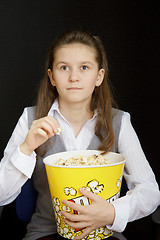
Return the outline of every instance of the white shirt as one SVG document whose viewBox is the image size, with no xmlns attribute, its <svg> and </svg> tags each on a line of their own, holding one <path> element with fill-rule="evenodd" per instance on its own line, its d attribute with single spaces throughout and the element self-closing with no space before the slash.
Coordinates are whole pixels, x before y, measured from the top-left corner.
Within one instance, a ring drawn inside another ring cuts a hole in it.
<svg viewBox="0 0 160 240">
<path fill-rule="evenodd" d="M 158 186 L 156 182 L 154 174 L 144 154 L 136 134 L 131 124 L 129 113 L 124 112 L 122 119 L 118 145 L 119 152 L 124 155 L 126 159 L 124 175 L 127 181 L 128 186 L 130 190 L 127 195 L 116 200 L 113 204 L 115 208 L 115 219 L 113 225 L 108 227 L 114 231 L 121 232 L 124 230 L 128 222 L 132 221 L 150 214 L 155 210 L 160 203 L 160 194 Z M 36 164 L 36 154 L 33 152 L 30 157 L 20 152 L 19 146 L 23 143 L 28 131 L 28 122 L 27 109 L 25 108 L 23 113 L 19 120 L 9 141 L 4 152 L 4 156 L 0 163 L 0 205 L 4 205 L 10 203 L 17 197 L 21 190 L 21 188 L 28 178 L 31 178 L 33 172 Z M 58 123 L 64 130 L 60 135 L 67 150 L 82 149 L 87 149 L 88 146 L 94 134 L 94 128 L 96 121 L 96 112 L 93 118 L 87 121 L 76 138 L 75 138 L 73 130 L 71 126 L 61 114 L 59 110 L 57 101 L 55 101 L 52 106 L 48 114 L 57 119 Z"/>
<path fill-rule="evenodd" d="M 76 138 L 75 137 L 73 129 L 70 124 L 63 116 L 60 112 L 59 109 L 58 102 L 59 101 L 55 100 L 48 114 L 49 115 L 53 117 L 57 120 L 59 125 L 65 131 L 62 131 L 60 135 L 61 139 L 65 146 L 67 151 L 78 150 L 82 150 L 87 149 L 87 148 L 89 145 L 93 136 L 94 136 L 94 132 L 96 121 L 97 112 L 95 112 L 93 117 L 85 123 L 83 127 Z"/>
</svg>

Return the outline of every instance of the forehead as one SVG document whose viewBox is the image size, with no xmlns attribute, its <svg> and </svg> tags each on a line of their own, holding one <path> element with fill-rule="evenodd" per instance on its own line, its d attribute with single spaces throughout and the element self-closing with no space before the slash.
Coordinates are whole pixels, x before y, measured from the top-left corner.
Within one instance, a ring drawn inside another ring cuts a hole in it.
<svg viewBox="0 0 160 240">
<path fill-rule="evenodd" d="M 84 44 L 78 43 L 74 43 L 70 44 L 64 45 L 58 48 L 55 53 L 54 60 L 56 62 L 62 61 L 62 60 L 67 62 L 68 61 L 76 62 L 79 61 L 88 61 L 97 62 L 96 59 L 96 50 L 94 48 Z"/>
</svg>

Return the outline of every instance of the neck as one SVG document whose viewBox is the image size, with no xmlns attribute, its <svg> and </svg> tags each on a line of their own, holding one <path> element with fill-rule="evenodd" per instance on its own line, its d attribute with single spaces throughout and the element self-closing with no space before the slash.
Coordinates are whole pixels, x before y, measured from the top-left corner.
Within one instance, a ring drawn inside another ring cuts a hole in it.
<svg viewBox="0 0 160 240">
<path fill-rule="evenodd" d="M 91 112 L 90 107 L 90 103 L 70 103 L 70 104 L 60 101 L 59 102 L 59 109 L 61 113 L 66 119 L 69 122 L 73 129 L 75 134 L 75 136 L 77 136 L 83 126 L 87 121 L 93 117 L 93 112 Z"/>
</svg>

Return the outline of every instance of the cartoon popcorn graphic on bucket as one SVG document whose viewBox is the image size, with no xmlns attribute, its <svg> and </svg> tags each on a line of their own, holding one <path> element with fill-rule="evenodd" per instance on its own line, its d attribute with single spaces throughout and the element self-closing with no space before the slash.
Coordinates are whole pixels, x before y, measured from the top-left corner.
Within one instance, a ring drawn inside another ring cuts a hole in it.
<svg viewBox="0 0 160 240">
<path fill-rule="evenodd" d="M 91 200 L 81 194 L 79 191 L 80 188 L 84 188 L 89 191 L 102 197 L 107 201 L 112 202 L 116 200 L 119 197 L 123 172 L 124 167 L 125 159 L 122 155 L 114 153 L 109 153 L 103 156 L 104 157 L 108 158 L 110 163 L 106 165 L 92 166 L 62 166 L 56 165 L 57 160 L 61 158 L 68 159 L 75 156 L 82 155 L 87 156 L 91 156 L 95 154 L 99 155 L 102 152 L 93 150 L 87 150 L 85 151 L 74 151 L 55 154 L 51 155 L 44 159 L 47 174 L 51 195 L 53 206 L 57 224 L 57 230 L 59 234 L 65 238 L 72 239 L 76 236 L 82 233 L 83 229 L 76 229 L 72 228 L 63 222 L 63 216 L 59 213 L 62 211 L 66 211 L 72 214 L 79 214 L 78 212 L 71 209 L 63 204 L 61 200 L 65 199 L 81 205 L 87 205 L 91 204 Z M 98 240 L 108 238 L 114 233 L 105 226 L 91 232 L 85 239 L 94 239 Z"/>
</svg>

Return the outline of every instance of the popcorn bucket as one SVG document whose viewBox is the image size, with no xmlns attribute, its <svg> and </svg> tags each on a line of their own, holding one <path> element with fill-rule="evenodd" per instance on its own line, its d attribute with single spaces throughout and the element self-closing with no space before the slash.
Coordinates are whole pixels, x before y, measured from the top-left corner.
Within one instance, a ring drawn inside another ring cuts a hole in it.
<svg viewBox="0 0 160 240">
<path fill-rule="evenodd" d="M 69 226 L 63 222 L 63 217 L 60 213 L 61 210 L 66 211 L 72 214 L 79 214 L 77 212 L 64 205 L 61 201 L 64 199 L 83 205 L 87 205 L 91 204 L 91 200 L 84 196 L 78 190 L 83 187 L 95 194 L 98 194 L 99 196 L 112 203 L 114 201 L 119 197 L 123 173 L 125 158 L 120 154 L 109 152 L 108 154 L 102 155 L 111 162 L 107 165 L 77 166 L 69 166 L 55 165 L 56 161 L 61 158 L 66 160 L 72 157 L 76 157 L 80 155 L 85 156 L 99 155 L 102 151 L 94 150 L 86 150 L 84 151 L 73 151 L 63 152 L 56 154 L 51 155 L 47 157 L 43 160 L 45 164 L 49 185 L 53 206 L 57 224 L 57 230 L 60 235 L 65 238 L 72 239 L 76 236 L 81 234 L 84 229 L 74 229 Z M 114 233 L 105 226 L 91 232 L 85 239 L 96 239 L 98 240 L 108 238 Z"/>
</svg>

